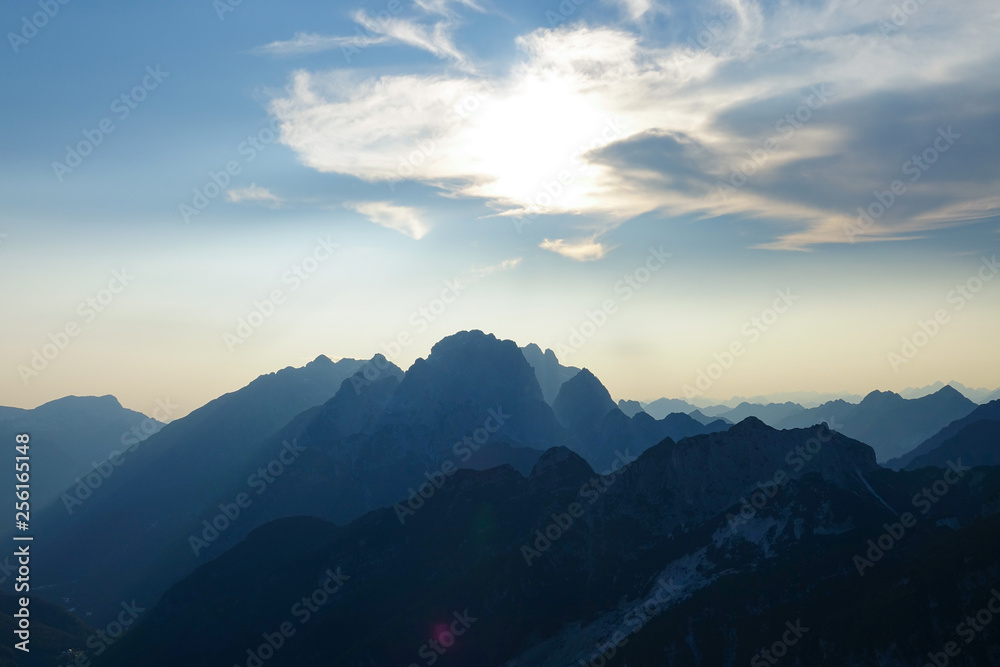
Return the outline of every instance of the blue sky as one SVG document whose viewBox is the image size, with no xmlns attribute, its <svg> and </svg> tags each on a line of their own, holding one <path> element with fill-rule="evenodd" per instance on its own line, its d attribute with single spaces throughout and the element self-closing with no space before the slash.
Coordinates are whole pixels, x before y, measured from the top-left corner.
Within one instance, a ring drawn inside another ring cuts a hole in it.
<svg viewBox="0 0 1000 667">
<path fill-rule="evenodd" d="M 991 2 L 668 2 L 650 0 L 514 3 L 438 0 L 343 3 L 287 2 L 60 3 L 6 2 L 0 80 L 6 93 L 0 155 L 0 274 L 10 324 L 3 329 L 1 404 L 31 406 L 64 394 L 114 394 L 139 411 L 168 395 L 188 410 L 261 374 L 323 354 L 366 358 L 405 338 L 393 360 L 404 368 L 442 336 L 470 327 L 559 350 L 565 362 L 590 367 L 620 399 L 679 395 L 738 341 L 747 348 L 703 393 L 718 398 L 792 390 L 868 392 L 956 379 L 972 386 L 1000 386 L 995 346 L 1000 285 L 989 268 L 1000 238 L 1000 160 L 999 9 Z M 776 291 L 791 289 L 799 298 L 751 342 L 743 326 L 772 306 Z M 651 247 L 671 256 L 626 298 L 619 281 L 648 265 Z M 227 339 L 277 289 L 282 300 L 244 340 Z M 91 317 L 79 305 L 101 293 L 122 269 L 132 279 Z M 906 344 L 943 310 L 941 324 L 907 355 Z M 449 303 L 438 302 L 448 282 L 464 285 Z M 968 299 L 952 291 L 989 275 Z M 614 313 L 593 315 L 611 298 Z"/>
</svg>

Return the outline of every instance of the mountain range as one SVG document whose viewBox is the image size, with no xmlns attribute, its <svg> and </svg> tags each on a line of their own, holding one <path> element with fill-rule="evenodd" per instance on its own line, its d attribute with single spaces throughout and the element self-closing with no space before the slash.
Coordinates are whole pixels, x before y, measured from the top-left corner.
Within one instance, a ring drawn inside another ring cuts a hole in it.
<svg viewBox="0 0 1000 667">
<path fill-rule="evenodd" d="M 886 466 L 895 469 L 909 468 L 915 460 L 929 454 L 956 436 L 967 427 L 983 421 L 1000 421 L 1000 399 L 977 407 L 966 415 L 949 423 L 917 446 L 901 456 L 886 462 Z"/>
<path fill-rule="evenodd" d="M 906 399 L 892 392 L 872 391 L 858 405 L 838 400 L 793 415 L 780 421 L 777 426 L 781 428 L 796 428 L 823 421 L 845 434 L 858 439 L 873 447 L 880 462 L 904 455 L 950 422 L 968 415 L 978 406 L 949 385 L 932 394 L 918 399 Z"/>
<path fill-rule="evenodd" d="M 773 643 L 769 638 L 794 637 L 798 664 L 916 664 L 948 634 L 937 625 L 960 617 L 967 604 L 984 605 L 997 581 L 1000 552 L 984 550 L 983 540 L 996 546 L 997 516 L 983 519 L 977 515 L 988 494 L 1000 487 L 1000 468 L 981 473 L 978 483 L 958 486 L 919 522 L 899 517 L 911 494 L 935 479 L 932 474 L 896 473 L 878 468 L 871 448 L 822 427 L 779 432 L 751 417 L 725 432 L 660 443 L 613 475 L 599 476 L 575 453 L 559 446 L 546 451 L 526 477 L 506 465 L 485 471 L 461 471 L 411 520 L 402 525 L 391 508 L 374 511 L 343 527 L 305 517 L 282 519 L 252 532 L 242 543 L 170 588 L 140 626 L 112 648 L 99 666 L 253 664 L 254 657 L 275 655 L 273 664 L 610 665 L 747 664 Z M 899 523 L 898 544 L 866 566 L 865 544 Z M 986 626 L 978 644 L 966 649 L 965 658 L 987 662 L 1000 629 Z M 812 440 L 821 444 L 808 461 L 787 458 Z M 910 602 L 892 615 L 883 609 L 892 597 Z M 925 586 L 926 576 L 944 563 L 948 573 Z M 768 502 L 744 500 L 769 491 Z"/>
<path fill-rule="evenodd" d="M 43 404 L 35 409 L 0 408 L 0 440 L 13 443 L 16 433 L 30 433 L 34 447 L 32 451 L 32 496 L 35 505 L 40 507 L 57 499 L 63 491 L 84 477 L 84 486 L 101 485 L 103 476 L 99 472 L 87 482 L 87 476 L 97 470 L 118 465 L 145 440 L 161 428 L 163 423 L 136 411 L 124 409 L 114 396 L 88 397 L 69 396 Z M 0 457 L 0 472 L 6 480 L 14 478 L 14 458 Z M 106 463 L 112 455 L 115 463 Z"/>
<path fill-rule="evenodd" d="M 959 382 L 953 381 L 946 383 L 939 381 L 929 385 L 918 388 L 908 388 L 899 392 L 902 397 L 910 399 L 915 398 L 919 398 L 936 392 L 945 386 L 950 386 L 958 391 L 963 395 L 976 403 L 985 403 L 1000 397 L 1000 389 L 975 388 L 969 387 Z"/>
<path fill-rule="evenodd" d="M 960 461 L 967 466 L 1000 466 L 1000 421 L 992 420 L 980 420 L 965 426 L 954 435 L 929 452 L 913 458 L 905 468 L 912 470 L 930 466 L 947 469 L 950 463 Z"/>
<path fill-rule="evenodd" d="M 361 361 L 343 360 L 335 363 L 322 356 L 300 369 L 287 368 L 261 377 L 240 390 L 222 396 L 162 428 L 139 447 L 95 489 L 66 488 L 62 498 L 39 510 L 35 525 L 39 539 L 51 539 L 51 549 L 40 550 L 35 559 L 41 585 L 48 586 L 52 600 L 64 602 L 89 622 L 113 611 L 126 596 L 119 590 L 128 590 L 146 576 L 145 565 L 163 546 L 150 536 L 187 530 L 188 522 L 209 504 L 221 487 L 246 465 L 271 458 L 271 453 L 257 448 L 263 435 L 273 433 L 307 410 L 331 398 L 343 380 L 363 366 Z M 103 606 L 90 600 L 104 600 Z"/>
<path fill-rule="evenodd" d="M 788 665 L 918 665 L 950 640 L 962 613 L 979 609 L 1000 581 L 1000 457 L 996 456 L 1000 403 L 978 406 L 949 385 L 916 400 L 876 390 L 857 403 L 835 400 L 811 409 L 791 401 L 662 413 L 679 403 L 618 401 L 589 369 L 562 366 L 552 352 L 468 330 L 445 338 L 404 371 L 380 354 L 367 361 L 319 357 L 305 366 L 267 374 L 154 431 L 87 494 L 70 484 L 34 521 L 41 548 L 33 560 L 33 588 L 53 629 L 40 664 L 55 665 L 59 649 L 81 650 L 96 667 L 144 665 L 613 665 L 766 664 L 783 649 Z M 126 603 L 144 610 L 133 628 L 96 654 L 93 628 L 107 628 Z M 991 664 L 1000 630 L 990 625 L 951 664 Z M 91 400 L 98 415 L 122 412 L 115 398 Z M 0 407 L 0 421 L 21 413 Z"/>
<path fill-rule="evenodd" d="M 367 362 L 319 358 L 302 369 L 287 369 L 263 378 L 171 424 L 148 441 L 133 465 L 123 466 L 99 493 L 66 511 L 62 505 L 52 505 L 42 517 L 52 546 L 41 558 L 47 588 L 84 614 L 105 614 L 122 600 L 142 594 L 153 599 L 174 581 L 235 544 L 256 527 L 275 519 L 305 514 L 344 524 L 374 509 L 398 504 L 402 521 L 438 485 L 461 468 L 488 468 L 506 464 L 527 474 L 544 450 L 557 446 L 572 446 L 594 467 L 603 471 L 630 460 L 666 437 L 680 438 L 728 427 L 724 422 L 706 426 L 681 413 L 657 421 L 643 413 L 630 419 L 619 411 L 603 386 L 589 371 L 581 371 L 561 387 L 552 408 L 544 401 L 535 371 L 515 344 L 473 330 L 445 338 L 405 373 L 380 355 Z M 212 523 L 243 495 L 247 496 L 236 520 L 218 519 L 227 529 L 213 530 Z M 107 562 L 107 551 L 117 553 L 121 561 Z"/>
</svg>

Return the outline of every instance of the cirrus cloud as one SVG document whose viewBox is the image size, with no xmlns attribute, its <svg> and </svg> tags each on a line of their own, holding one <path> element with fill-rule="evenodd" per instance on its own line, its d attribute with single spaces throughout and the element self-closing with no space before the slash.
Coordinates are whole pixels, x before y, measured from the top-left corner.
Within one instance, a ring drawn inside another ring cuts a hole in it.
<svg viewBox="0 0 1000 667">
<path fill-rule="evenodd" d="M 709 18 L 724 10 L 729 18 L 704 46 L 687 39 L 660 41 L 622 27 L 579 24 L 532 31 L 515 40 L 522 57 L 505 72 L 490 77 L 451 73 L 372 76 L 353 71 L 296 72 L 286 94 L 272 101 L 272 110 L 283 119 L 282 139 L 311 168 L 378 182 L 405 178 L 430 185 L 450 196 L 478 198 L 496 214 L 509 216 L 570 214 L 586 241 L 544 240 L 541 247 L 577 260 L 597 259 L 605 254 L 599 237 L 632 217 L 655 210 L 662 216 L 735 217 L 770 221 L 775 235 L 758 247 L 802 250 L 821 243 L 848 243 L 844 228 L 856 222 L 859 208 L 900 179 L 910 156 L 920 154 L 942 126 L 955 126 L 963 136 L 973 136 L 907 186 L 906 193 L 858 242 L 913 238 L 931 230 L 1000 214 L 991 198 L 999 183 L 995 126 L 1000 120 L 1000 84 L 986 73 L 1000 65 L 1000 47 L 994 37 L 1000 18 L 994 3 L 978 0 L 944 8 L 925 5 L 898 30 L 888 30 L 893 3 L 823 2 L 782 6 L 745 0 L 729 0 L 704 11 Z M 444 46 L 436 54 L 458 61 Z M 625 3 L 639 14 L 645 3 Z"/>
</svg>

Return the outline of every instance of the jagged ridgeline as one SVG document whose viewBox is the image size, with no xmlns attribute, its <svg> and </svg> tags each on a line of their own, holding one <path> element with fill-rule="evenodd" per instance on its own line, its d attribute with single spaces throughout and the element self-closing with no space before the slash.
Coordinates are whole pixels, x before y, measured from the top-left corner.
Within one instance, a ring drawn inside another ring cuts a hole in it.
<svg viewBox="0 0 1000 667">
<path fill-rule="evenodd" d="M 809 410 L 796 403 L 717 406 L 654 415 L 672 402 L 615 401 L 593 372 L 562 365 L 553 353 L 472 330 L 445 338 L 404 372 L 385 357 L 333 362 L 325 357 L 260 378 L 155 431 L 82 503 L 52 502 L 40 524 L 50 547 L 38 553 L 42 592 L 103 631 L 127 603 L 142 610 L 128 632 L 97 649 L 68 638 L 94 665 L 606 665 L 771 664 L 922 664 L 956 637 L 959 622 L 988 604 L 1000 570 L 997 517 L 1000 469 L 992 467 L 993 407 L 978 408 L 947 387 L 921 400 L 876 391 L 857 404 L 840 401 Z M 878 450 L 849 432 L 871 432 L 899 450 L 911 443 L 942 459 L 939 466 L 895 472 L 880 466 Z M 996 658 L 996 627 L 986 624 L 949 664 L 988 664 Z M 784 420 L 799 420 L 795 428 L 775 429 Z"/>
</svg>

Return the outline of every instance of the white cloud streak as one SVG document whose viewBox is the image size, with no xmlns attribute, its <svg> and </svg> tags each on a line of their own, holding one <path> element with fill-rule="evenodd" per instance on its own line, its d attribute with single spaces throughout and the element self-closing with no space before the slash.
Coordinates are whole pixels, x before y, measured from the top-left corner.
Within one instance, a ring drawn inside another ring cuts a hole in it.
<svg viewBox="0 0 1000 667">
<path fill-rule="evenodd" d="M 226 191 L 226 197 L 228 201 L 235 203 L 242 203 L 246 202 L 263 204 L 271 206 L 276 206 L 282 203 L 282 199 L 275 195 L 269 189 L 254 184 L 250 184 L 252 185 L 240 188 L 231 188 Z"/>
<path fill-rule="evenodd" d="M 424 221 L 420 212 L 416 209 L 411 207 L 392 204 L 391 202 L 377 201 L 370 201 L 366 202 L 351 202 L 344 205 L 363 215 L 373 223 L 398 232 L 416 240 L 423 238 L 430 230 L 429 225 Z"/>
<path fill-rule="evenodd" d="M 893 174 L 874 173 L 861 154 L 845 152 L 851 138 L 849 124 L 814 121 L 797 128 L 753 174 L 751 184 L 719 199 L 716 189 L 777 126 L 785 112 L 795 112 L 815 84 L 829 81 L 837 95 L 829 108 L 859 104 L 890 91 L 901 94 L 964 82 L 975 87 L 991 64 L 1000 63 L 1000 43 L 994 38 L 1000 19 L 994 4 L 980 0 L 942 8 L 925 5 L 898 34 L 883 35 L 877 27 L 891 16 L 892 3 L 839 0 L 790 7 L 768 14 L 753 0 L 727 0 L 731 20 L 702 49 L 683 44 L 652 45 L 627 30 L 576 25 L 534 31 L 517 39 L 524 57 L 504 75 L 488 79 L 468 74 L 402 75 L 362 78 L 352 74 L 296 72 L 286 96 L 273 101 L 273 111 L 283 117 L 282 141 L 296 151 L 304 163 L 320 171 L 348 174 L 373 182 L 405 178 L 433 185 L 450 195 L 481 198 L 501 215 L 579 214 L 586 241 L 546 240 L 541 247 L 577 260 L 603 257 L 600 234 L 639 214 L 655 210 L 667 216 L 738 216 L 780 222 L 775 240 L 762 247 L 802 250 L 817 243 L 846 243 L 843 228 L 854 219 L 853 207 L 813 201 L 770 187 L 789 165 L 824 160 L 841 165 L 823 172 L 831 187 L 844 187 L 844 200 L 865 195 L 866 178 L 874 187 L 892 180 Z M 985 205 L 942 204 L 940 214 L 884 220 L 879 233 L 866 234 L 860 241 L 894 239 L 978 215 Z M 614 163 L 601 149 L 623 146 L 625 141 L 658 136 L 676 137 L 682 153 L 663 169 L 627 160 Z M 382 34 L 460 64 L 468 62 L 450 40 L 450 32 L 402 21 L 383 29 Z M 763 100 L 788 100 L 781 113 L 735 124 L 731 120 Z M 995 192 L 995 184 L 985 183 L 962 188 L 962 201 L 982 202 Z M 455 113 L 486 82 L 492 93 L 466 113 Z M 638 12 L 645 3 L 630 3 Z"/>
</svg>

